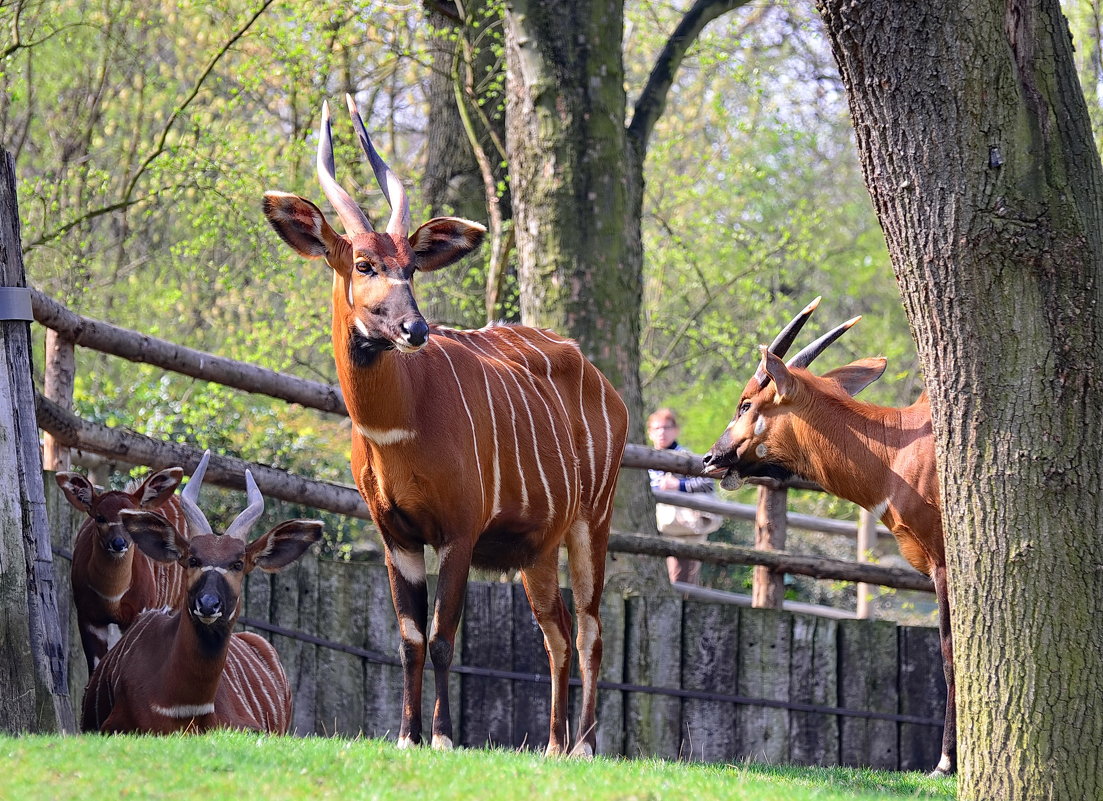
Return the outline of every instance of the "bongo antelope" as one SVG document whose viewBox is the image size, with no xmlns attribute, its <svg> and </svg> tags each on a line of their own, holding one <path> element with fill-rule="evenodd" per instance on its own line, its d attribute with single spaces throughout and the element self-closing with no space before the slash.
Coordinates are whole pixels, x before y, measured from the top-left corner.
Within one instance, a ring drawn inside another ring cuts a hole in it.
<svg viewBox="0 0 1103 801">
<path fill-rule="evenodd" d="M 144 609 L 174 605 L 184 592 L 184 573 L 176 564 L 155 563 L 135 550 L 130 536 L 120 522 L 120 512 L 125 509 L 142 509 L 157 512 L 184 538 L 188 538 L 188 529 L 179 501 L 173 494 L 184 473 L 178 466 L 152 473 L 137 486 L 124 491 L 100 491 L 78 472 L 59 472 L 54 477 L 70 504 L 88 515 L 75 537 L 71 567 L 71 584 L 80 635 L 90 674 L 121 634 Z"/>
<path fill-rule="evenodd" d="M 599 609 L 614 491 L 627 432 L 627 409 L 608 380 L 586 359 L 576 343 L 544 329 L 498 324 L 470 332 L 427 325 L 414 299 L 412 283 L 415 274 L 447 267 L 477 248 L 486 230 L 480 224 L 452 217 L 433 218 L 410 233 L 410 205 L 401 182 L 374 150 L 351 96 L 346 99 L 360 144 L 392 209 L 386 230 L 379 233 L 335 178 L 328 106 L 323 103 L 317 159 L 318 178 L 346 233 L 337 234 L 317 206 L 304 198 L 280 192 L 266 192 L 263 212 L 278 234 L 303 258 L 324 258 L 332 271 L 332 337 L 338 376 L 353 425 L 352 476 L 383 537 L 393 600 L 399 623 L 404 684 L 398 744 L 404 748 L 422 742 L 422 674 L 427 652 L 435 670 L 436 696 L 432 727 L 432 747 L 451 748 L 453 732 L 446 686 L 470 565 L 520 569 L 532 611 L 543 632 L 552 678 L 548 755 L 568 751 L 567 712 L 571 622 L 557 583 L 558 547 L 567 545 L 578 625 L 577 641 L 583 690 L 578 735 L 572 752 L 586 756 L 594 751 L 596 682 L 602 651 Z M 431 545 L 440 556 L 439 577 L 430 630 L 424 548 Z"/>
<path fill-rule="evenodd" d="M 194 534 L 189 541 L 161 516 L 144 510 L 124 510 L 120 515 L 122 524 L 142 552 L 158 562 L 179 564 L 186 574 L 187 593 L 174 609 L 144 611 L 94 670 L 83 698 L 81 725 L 84 731 L 162 733 L 230 728 L 286 733 L 291 721 L 291 690 L 274 647 L 254 633 L 234 633 L 245 575 L 257 567 L 269 572 L 278 571 L 300 557 L 322 535 L 320 521 L 294 520 L 283 522 L 250 544 L 247 534 L 263 511 L 263 498 L 250 473 L 246 471 L 248 506 L 222 534 L 215 534 L 196 502 L 209 455 L 208 451 L 179 499 Z"/>
<path fill-rule="evenodd" d="M 805 368 L 831 343 L 861 318 L 854 318 L 829 332 L 786 362 L 781 361 L 790 343 L 815 307 L 815 302 L 804 309 L 770 347 L 761 347 L 762 363 L 741 394 L 734 418 L 704 459 L 705 465 L 726 489 L 736 488 L 745 477 L 770 475 L 776 478 L 796 474 L 816 482 L 830 492 L 867 509 L 895 534 L 902 554 L 913 567 L 933 578 L 939 612 L 939 627 L 947 694 L 942 755 L 934 773 L 947 774 L 956 771 L 956 725 L 954 668 L 940 499 L 930 408 L 926 391 L 908 408 L 887 408 L 857 401 L 852 397 L 881 376 L 887 364 L 885 358 L 865 358 L 816 377 Z"/>
</svg>

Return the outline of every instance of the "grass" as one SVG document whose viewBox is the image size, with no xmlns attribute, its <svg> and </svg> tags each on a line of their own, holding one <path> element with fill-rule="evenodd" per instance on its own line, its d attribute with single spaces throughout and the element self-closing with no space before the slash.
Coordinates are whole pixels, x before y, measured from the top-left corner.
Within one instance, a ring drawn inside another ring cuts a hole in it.
<svg viewBox="0 0 1103 801">
<path fill-rule="evenodd" d="M 667 801 L 719 799 L 734 801 L 874 800 L 909 798 L 954 799 L 955 783 L 953 779 L 930 779 L 918 773 L 881 772 L 861 769 L 776 767 L 757 764 L 714 765 L 648 760 L 595 759 L 591 761 L 546 759 L 530 752 L 466 749 L 443 753 L 420 748 L 401 752 L 386 740 L 276 737 L 220 731 L 204 736 L 24 737 L 0 736 L 0 799 L 115 801 L 122 799 L 251 799 L 370 800 L 423 798 L 492 801 L 555 799 L 559 801 Z"/>
</svg>

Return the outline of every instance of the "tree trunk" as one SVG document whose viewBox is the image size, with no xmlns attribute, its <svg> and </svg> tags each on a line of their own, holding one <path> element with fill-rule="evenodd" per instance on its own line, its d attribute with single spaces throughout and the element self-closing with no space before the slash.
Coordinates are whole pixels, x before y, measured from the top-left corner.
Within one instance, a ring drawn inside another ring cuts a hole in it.
<svg viewBox="0 0 1103 801">
<path fill-rule="evenodd" d="M 896 3 L 818 0 L 847 90 L 866 181 L 885 234 L 930 391 L 941 481 L 957 674 L 961 799 L 1102 798 L 1103 783 L 1103 474 L 1098 465 L 1103 437 L 1103 372 L 1098 365 L 1103 338 L 1103 175 L 1073 63 L 1067 26 L 1056 0 Z"/>
<path fill-rule="evenodd" d="M 52 557 L 35 414 L 30 352 L 30 298 L 23 290 L 25 279 L 21 253 L 13 158 L 6 151 L 0 150 L 0 307 L 0 468 L 0 623 L 0 672 L 0 731 L 73 731 L 74 721 L 67 685 L 66 652 L 57 608 Z"/>
<path fill-rule="evenodd" d="M 639 314 L 642 295 L 642 254 L 638 200 L 631 197 L 628 141 L 625 130 L 626 101 L 621 50 L 623 11 L 621 0 L 576 0 L 554 5 L 526 0 L 514 0 L 506 5 L 507 90 L 506 124 L 519 269 L 522 319 L 527 323 L 551 328 L 577 339 L 586 355 L 609 377 L 625 400 L 631 416 L 629 440 L 643 441 L 642 400 L 639 376 Z M 644 474 L 629 470 L 621 475 L 616 526 L 636 531 L 655 532 L 653 506 Z M 656 590 L 670 590 L 659 559 L 634 564 L 639 580 L 624 571 L 625 580 Z M 618 574 L 632 560 L 618 556 Z"/>
</svg>

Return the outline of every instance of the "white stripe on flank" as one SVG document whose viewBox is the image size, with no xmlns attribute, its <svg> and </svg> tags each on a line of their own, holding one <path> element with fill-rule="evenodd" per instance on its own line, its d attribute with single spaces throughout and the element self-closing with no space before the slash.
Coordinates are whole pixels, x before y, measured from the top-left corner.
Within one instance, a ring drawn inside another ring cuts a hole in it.
<svg viewBox="0 0 1103 801">
<path fill-rule="evenodd" d="M 539 444 L 536 433 L 535 419 L 528 399 L 529 393 L 522 384 L 517 374 L 519 371 L 532 381 L 532 376 L 526 371 L 507 370 L 507 372 L 516 387 L 519 398 L 524 407 L 529 423 L 529 430 L 532 437 L 532 452 L 544 491 L 546 503 L 546 521 L 550 522 L 553 516 L 555 506 L 553 494 L 543 464 L 543 460 L 539 458 Z M 498 344 L 492 342 L 487 344 L 492 346 L 496 352 L 502 354 L 503 360 L 508 360 Z M 523 479 L 524 471 L 520 469 L 520 462 L 518 462 L 520 473 Z M 518 460 L 520 457 L 520 445 L 518 439 Z"/>
<path fill-rule="evenodd" d="M 383 429 L 376 429 L 361 425 L 356 425 L 356 430 L 363 436 L 373 443 L 379 446 L 391 445 L 416 438 L 416 432 L 408 429 L 399 428 Z"/>
<path fill-rule="evenodd" d="M 511 378 L 516 382 L 516 378 L 512 376 L 511 368 L 505 359 L 489 354 L 484 346 L 478 345 L 473 339 L 468 343 L 471 348 L 491 361 L 492 370 L 500 385 L 509 406 L 509 415 L 513 436 L 515 460 L 521 495 L 521 514 L 527 516 L 529 509 L 529 503 L 527 483 L 523 478 L 524 472 L 520 456 L 520 442 L 517 430 L 516 411 L 511 394 L 502 373 L 510 374 Z"/>
<path fill-rule="evenodd" d="M 537 377 L 526 370 L 525 374 L 532 387 L 532 394 L 539 398 L 545 410 L 546 419 L 551 425 L 555 441 L 556 452 L 561 466 L 565 496 L 564 514 L 569 517 L 573 515 L 573 511 L 577 506 L 577 497 L 571 498 L 577 488 L 577 482 L 572 481 L 566 457 L 560 445 L 560 439 L 563 432 L 557 431 L 555 425 L 556 418 L 547 402 L 537 388 Z M 516 336 L 524 346 L 538 355 L 544 360 L 547 368 L 548 381 L 558 400 L 565 421 L 570 419 L 557 386 L 551 379 L 551 363 L 546 354 L 526 339 L 516 329 L 504 328 L 500 331 Z M 542 461 L 539 456 L 540 452 L 538 448 L 535 452 L 538 463 Z"/>
<path fill-rule="evenodd" d="M 478 434 L 472 413 L 463 390 L 463 384 L 449 355 L 443 344 L 448 339 L 442 339 L 438 344 L 438 349 L 447 361 L 455 380 L 458 392 L 469 421 L 472 438 L 472 447 L 475 458 L 476 475 L 481 478 L 478 482 L 482 498 L 483 517 L 485 518 L 486 500 L 486 493 L 484 484 L 482 479 L 483 473 L 478 447 Z"/>
<path fill-rule="evenodd" d="M 214 713 L 214 702 L 210 703 L 197 705 L 176 705 L 167 707 L 163 707 L 157 704 L 152 704 L 151 709 L 158 714 L 177 719 L 195 717 Z"/>
<path fill-rule="evenodd" d="M 488 520 L 484 522 L 484 527 L 501 513 L 501 474 L 497 419 L 494 399 L 491 392 L 485 363 L 480 359 L 476 359 L 483 376 L 487 402 L 490 413 L 493 444 L 493 461 L 492 465 L 493 497 L 491 512 Z"/>
</svg>

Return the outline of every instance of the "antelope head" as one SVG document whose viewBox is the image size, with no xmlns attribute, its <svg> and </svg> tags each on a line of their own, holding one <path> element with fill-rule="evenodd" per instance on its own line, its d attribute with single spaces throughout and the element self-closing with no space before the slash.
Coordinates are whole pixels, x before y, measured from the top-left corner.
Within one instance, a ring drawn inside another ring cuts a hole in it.
<svg viewBox="0 0 1103 801">
<path fill-rule="evenodd" d="M 302 197 L 273 190 L 265 194 L 263 207 L 267 220 L 286 243 L 305 258 L 324 258 L 334 272 L 334 322 L 349 328 L 351 357 L 356 364 L 367 365 L 380 351 L 396 349 L 404 353 L 416 352 L 426 344 L 430 332 L 413 296 L 411 281 L 415 271 L 433 271 L 454 263 L 478 247 L 487 229 L 480 224 L 454 217 L 435 217 L 410 234 L 410 205 L 403 185 L 373 147 L 351 95 L 345 99 L 361 147 L 392 210 L 385 232 L 376 232 L 363 211 L 337 181 L 335 176 L 328 104 L 323 102 L 317 158 L 317 173 L 325 195 L 344 227 L 344 235 L 335 232 L 317 206 Z"/>
<path fill-rule="evenodd" d="M 278 571 L 301 556 L 309 546 L 321 538 L 322 522 L 309 520 L 291 520 L 280 524 L 253 542 L 248 542 L 249 531 L 263 512 L 264 500 L 250 472 L 245 472 L 248 505 L 223 533 L 215 533 L 196 503 L 210 455 L 208 450 L 179 498 L 193 534 L 190 540 L 181 536 L 158 515 L 138 510 L 127 510 L 121 515 L 122 522 L 137 546 L 154 561 L 177 562 L 187 572 L 186 610 L 198 628 L 215 628 L 228 633 L 236 621 L 245 575 L 257 567 L 269 572 Z"/>
<path fill-rule="evenodd" d="M 815 405 L 825 394 L 842 393 L 852 397 L 882 375 L 886 366 L 884 358 L 862 359 L 817 377 L 806 369 L 827 347 L 861 319 L 856 317 L 834 328 L 806 347 L 785 363 L 782 359 L 796 335 L 819 303 L 818 297 L 792 320 L 770 346 L 760 346 L 761 361 L 757 370 L 742 392 L 734 416 L 722 435 L 703 458 L 705 467 L 713 477 L 721 478 L 721 488 L 737 489 L 747 477 L 767 477 L 785 481 L 793 476 L 803 453 L 815 448 L 816 444 L 808 434 L 809 430 L 828 436 L 829 421 L 821 420 L 822 408 Z"/>
<path fill-rule="evenodd" d="M 125 528 L 120 524 L 120 514 L 123 510 L 134 509 L 153 510 L 162 506 L 173 494 L 183 475 L 182 468 L 172 467 L 151 473 L 133 492 L 115 491 L 101 492 L 81 474 L 73 472 L 60 472 L 55 475 L 55 480 L 72 506 L 86 513 L 95 526 L 95 542 L 106 555 L 113 559 L 122 560 L 129 554 L 132 540 Z"/>
</svg>

